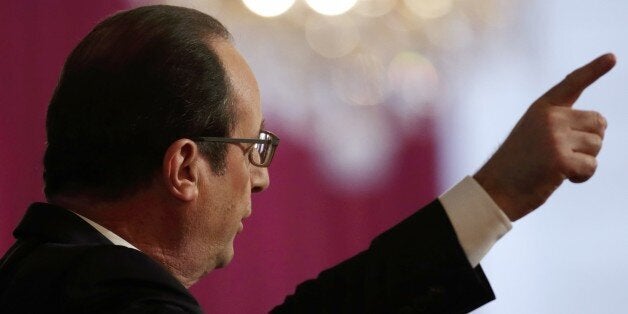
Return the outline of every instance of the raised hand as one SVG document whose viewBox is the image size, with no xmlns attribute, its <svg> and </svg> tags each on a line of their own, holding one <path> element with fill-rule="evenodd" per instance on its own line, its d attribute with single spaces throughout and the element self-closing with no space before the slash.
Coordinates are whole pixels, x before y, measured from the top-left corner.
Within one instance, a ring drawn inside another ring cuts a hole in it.
<svg viewBox="0 0 628 314">
<path fill-rule="evenodd" d="M 599 57 L 588 64 L 576 70 L 534 102 L 519 121 L 503 144 L 482 168 L 473 176 L 513 222 L 519 219 L 543 204 L 552 193 L 558 188 L 565 178 L 577 183 L 587 181 L 594 173 L 597 166 L 596 157 L 601 148 L 607 123 L 605 119 L 599 112 L 578 110 L 571 108 L 583 90 L 614 67 L 616 61 L 614 55 L 608 54 Z"/>
</svg>

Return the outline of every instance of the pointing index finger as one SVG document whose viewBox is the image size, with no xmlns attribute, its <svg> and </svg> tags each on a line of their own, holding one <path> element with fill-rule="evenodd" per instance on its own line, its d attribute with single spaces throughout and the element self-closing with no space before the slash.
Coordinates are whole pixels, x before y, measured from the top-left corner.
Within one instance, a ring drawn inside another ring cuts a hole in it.
<svg viewBox="0 0 628 314">
<path fill-rule="evenodd" d="M 584 90 L 590 85 L 613 68 L 616 62 L 616 58 L 612 53 L 608 53 L 601 56 L 571 73 L 563 80 L 548 91 L 540 98 L 553 105 L 566 106 L 572 106 Z"/>
</svg>

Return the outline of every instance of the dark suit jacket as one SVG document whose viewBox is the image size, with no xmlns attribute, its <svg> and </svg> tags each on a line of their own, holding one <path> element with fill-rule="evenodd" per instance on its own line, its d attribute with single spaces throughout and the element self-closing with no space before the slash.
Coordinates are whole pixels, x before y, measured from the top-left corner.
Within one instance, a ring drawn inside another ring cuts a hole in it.
<svg viewBox="0 0 628 314">
<path fill-rule="evenodd" d="M 201 313 L 200 307 L 195 300 L 179 282 L 156 262 L 140 252 L 124 247 L 116 246 L 76 215 L 64 209 L 52 205 L 39 203 L 31 205 L 18 227 L 14 232 L 17 241 L 0 261 L 0 313 L 185 313 Z"/>
<path fill-rule="evenodd" d="M 391 229 L 378 236 L 367 250 L 320 274 L 316 279 L 304 282 L 297 287 L 294 295 L 287 297 L 284 303 L 274 309 L 272 313 L 465 313 L 473 310 L 495 298 L 488 282 L 480 266 L 472 268 L 458 240 L 454 230 L 441 204 L 436 200 Z"/>
<path fill-rule="evenodd" d="M 18 240 L 0 262 L 0 313 L 201 313 L 199 306 L 187 290 L 159 265 L 140 252 L 123 247 L 115 246 L 80 218 L 64 209 L 48 204 L 33 204 L 14 233 Z M 494 295 L 480 267 L 472 268 L 458 242 L 454 231 L 440 203 L 436 201 L 376 238 L 369 249 L 322 273 L 316 279 L 307 281 L 298 286 L 294 294 L 286 298 L 285 303 L 275 308 L 273 313 L 461 313 L 470 311 L 493 299 Z"/>
</svg>

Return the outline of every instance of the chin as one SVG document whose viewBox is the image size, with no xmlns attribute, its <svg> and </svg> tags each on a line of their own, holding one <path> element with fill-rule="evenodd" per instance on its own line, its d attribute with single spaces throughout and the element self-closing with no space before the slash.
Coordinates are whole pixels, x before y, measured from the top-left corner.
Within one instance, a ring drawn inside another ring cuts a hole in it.
<svg viewBox="0 0 628 314">
<path fill-rule="evenodd" d="M 234 251 L 233 246 L 229 246 L 231 247 L 218 259 L 216 266 L 216 268 L 222 268 L 227 266 L 232 260 L 234 256 Z"/>
</svg>

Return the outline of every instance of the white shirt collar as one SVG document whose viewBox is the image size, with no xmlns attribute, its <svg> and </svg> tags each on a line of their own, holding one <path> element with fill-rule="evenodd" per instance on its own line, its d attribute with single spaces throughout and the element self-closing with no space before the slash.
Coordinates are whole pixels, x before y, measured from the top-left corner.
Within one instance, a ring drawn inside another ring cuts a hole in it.
<svg viewBox="0 0 628 314">
<path fill-rule="evenodd" d="M 96 229 L 100 233 L 109 240 L 115 245 L 123 246 L 140 251 L 140 250 L 113 232 L 109 230 L 97 223 L 81 215 L 71 211 L 69 211 L 75 214 Z"/>
</svg>

